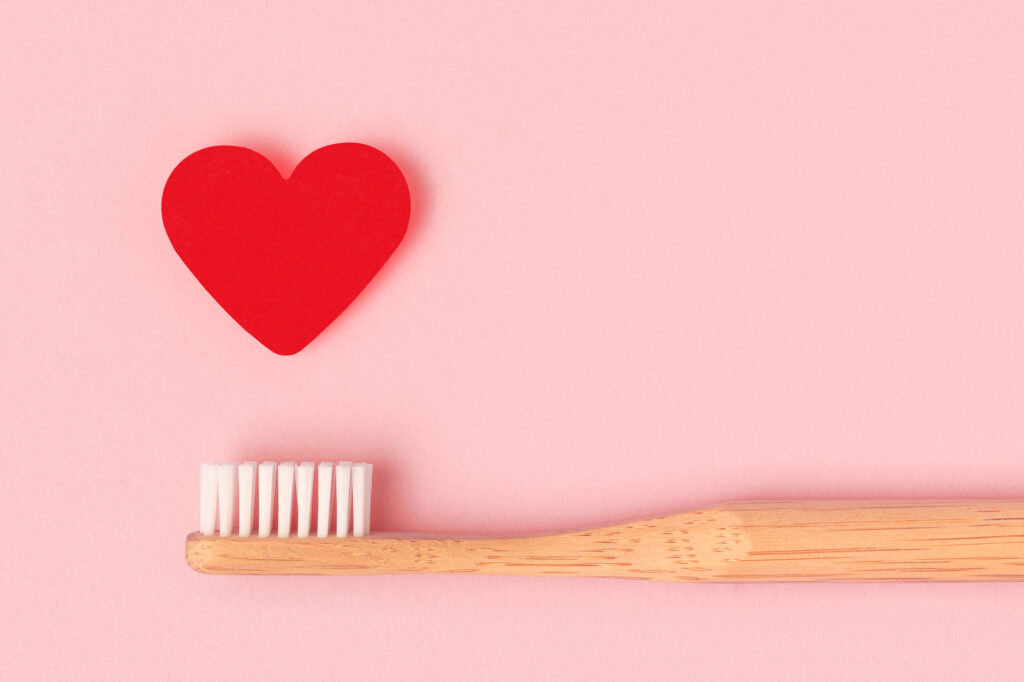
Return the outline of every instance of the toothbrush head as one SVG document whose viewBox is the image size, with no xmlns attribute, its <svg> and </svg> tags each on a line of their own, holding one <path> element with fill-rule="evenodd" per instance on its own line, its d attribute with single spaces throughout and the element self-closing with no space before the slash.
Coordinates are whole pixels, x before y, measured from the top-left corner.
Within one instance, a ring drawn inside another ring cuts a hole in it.
<svg viewBox="0 0 1024 682">
<path fill-rule="evenodd" d="M 270 537 L 273 531 L 281 538 L 293 537 L 306 538 L 315 530 L 317 538 L 327 538 L 333 528 L 337 537 L 369 535 L 372 464 L 345 462 L 246 462 L 239 463 L 205 463 L 200 465 L 200 535 L 251 537 L 254 529 L 260 538 Z"/>
</svg>

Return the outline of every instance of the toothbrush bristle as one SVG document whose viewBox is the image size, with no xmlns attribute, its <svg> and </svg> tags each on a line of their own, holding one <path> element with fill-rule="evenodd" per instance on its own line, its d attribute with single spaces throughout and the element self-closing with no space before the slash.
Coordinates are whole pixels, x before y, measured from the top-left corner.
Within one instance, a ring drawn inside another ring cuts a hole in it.
<svg viewBox="0 0 1024 682">
<path fill-rule="evenodd" d="M 370 498 L 370 492 L 372 476 L 372 465 L 365 463 L 353 464 L 352 470 L 353 486 L 353 536 L 362 537 L 369 533 Z"/>
<path fill-rule="evenodd" d="M 285 538 L 291 536 L 293 505 L 296 510 L 296 537 L 307 538 L 315 525 L 317 538 L 329 537 L 332 514 L 336 515 L 336 536 L 342 538 L 347 537 L 351 528 L 353 536 L 360 537 L 369 534 L 370 500 L 372 465 L 366 463 L 336 462 L 284 462 L 280 463 L 247 461 L 240 463 L 203 463 L 200 467 L 200 534 L 230 536 L 237 528 L 238 537 L 248 537 L 255 533 L 265 539 L 276 529 L 278 537 Z M 316 489 L 316 505 L 312 504 Z"/>
<path fill-rule="evenodd" d="M 200 473 L 200 516 L 199 531 L 205 535 L 213 535 L 216 529 L 218 500 L 217 491 L 218 486 L 217 471 L 217 465 L 210 463 L 202 463 Z"/>
<path fill-rule="evenodd" d="M 222 463 L 217 466 L 219 519 L 219 531 L 221 536 L 231 536 L 234 525 L 234 519 L 237 502 L 238 470 L 238 465 L 234 463 Z"/>
<path fill-rule="evenodd" d="M 329 533 L 331 505 L 332 501 L 333 474 L 334 466 L 331 462 L 320 462 L 317 468 L 318 494 L 317 525 L 317 538 L 326 538 Z"/>
<path fill-rule="evenodd" d="M 256 462 L 247 461 L 238 466 L 238 497 L 239 503 L 238 526 L 238 533 L 240 537 L 247 537 L 251 535 L 253 523 L 253 516 L 256 497 Z"/>
<path fill-rule="evenodd" d="M 315 468 L 315 462 L 303 462 L 297 467 L 296 476 L 297 522 L 297 537 L 304 538 L 309 536 L 311 526 L 312 496 Z"/>
<path fill-rule="evenodd" d="M 273 522 L 274 494 L 276 485 L 276 462 L 262 462 L 258 468 L 259 526 L 258 533 L 259 537 L 264 538 L 269 537 L 271 533 Z"/>
<path fill-rule="evenodd" d="M 278 537 L 286 537 L 290 536 L 294 489 L 294 482 L 296 466 L 295 462 L 284 462 L 278 465 L 278 488 L 277 492 L 278 502 L 278 520 L 277 525 Z"/>
<path fill-rule="evenodd" d="M 337 511 L 336 534 L 339 538 L 347 537 L 350 528 L 351 506 L 351 500 L 352 462 L 339 462 L 335 467 L 336 479 L 336 507 Z"/>
</svg>

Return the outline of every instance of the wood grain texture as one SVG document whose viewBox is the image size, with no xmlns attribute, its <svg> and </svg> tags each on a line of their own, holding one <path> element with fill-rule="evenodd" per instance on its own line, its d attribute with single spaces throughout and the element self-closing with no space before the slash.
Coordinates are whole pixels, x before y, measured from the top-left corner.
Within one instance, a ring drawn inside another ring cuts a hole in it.
<svg viewBox="0 0 1024 682">
<path fill-rule="evenodd" d="M 459 573 L 543 576 L 582 576 L 701 582 L 833 581 L 999 581 L 1024 579 L 1024 501 L 867 501 L 747 502 L 581 531 L 529 537 L 475 538 L 375 534 L 362 538 L 249 538 L 189 535 L 186 544 L 187 562 L 198 572 L 217 574 L 310 574 L 339 575 L 425 573 Z"/>
</svg>

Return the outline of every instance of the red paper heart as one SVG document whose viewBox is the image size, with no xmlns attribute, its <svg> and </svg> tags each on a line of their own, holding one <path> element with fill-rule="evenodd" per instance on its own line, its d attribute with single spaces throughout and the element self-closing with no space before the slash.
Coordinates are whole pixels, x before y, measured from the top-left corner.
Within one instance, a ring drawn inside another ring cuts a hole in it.
<svg viewBox="0 0 1024 682">
<path fill-rule="evenodd" d="M 347 143 L 321 147 L 302 160 L 288 179 L 284 179 L 266 158 L 250 149 L 231 146 L 208 147 L 192 154 L 178 164 L 165 184 L 162 203 L 163 222 L 174 249 L 206 290 L 247 332 L 275 353 L 287 355 L 300 351 L 332 322 L 370 282 L 399 244 L 407 229 L 410 207 L 409 191 L 403 175 L 395 163 L 379 150 L 363 144 Z"/>
</svg>

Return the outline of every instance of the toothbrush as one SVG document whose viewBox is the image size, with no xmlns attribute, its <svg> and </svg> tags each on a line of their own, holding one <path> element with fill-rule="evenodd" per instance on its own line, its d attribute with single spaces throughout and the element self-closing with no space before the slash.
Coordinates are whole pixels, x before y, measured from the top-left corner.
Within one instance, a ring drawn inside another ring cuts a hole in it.
<svg viewBox="0 0 1024 682">
<path fill-rule="evenodd" d="M 1024 500 L 742 502 L 580 531 L 523 537 L 446 537 L 428 534 L 369 533 L 372 466 L 363 462 L 201 464 L 200 480 L 200 530 L 186 537 L 186 558 L 192 569 L 209 574 L 294 574 L 349 575 L 424 573 L 459 573 L 532 576 L 582 576 L 690 582 L 902 581 L 1024 581 Z M 314 533 L 312 495 L 315 479 L 318 500 Z M 253 504 L 258 501 L 258 533 L 253 534 Z M 278 510 L 278 534 L 271 533 L 272 510 Z M 298 511 L 293 534 L 291 516 L 293 493 Z"/>
</svg>

